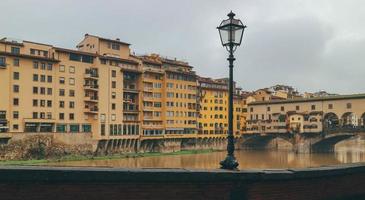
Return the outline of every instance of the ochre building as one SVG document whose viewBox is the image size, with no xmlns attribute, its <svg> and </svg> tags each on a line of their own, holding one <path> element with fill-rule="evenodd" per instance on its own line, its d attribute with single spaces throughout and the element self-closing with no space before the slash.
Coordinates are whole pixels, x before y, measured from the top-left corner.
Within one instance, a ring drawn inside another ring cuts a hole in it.
<svg viewBox="0 0 365 200">
<path fill-rule="evenodd" d="M 192 67 L 186 62 L 162 57 L 156 54 L 138 56 L 131 54 L 130 45 L 117 39 L 111 39 L 85 34 L 83 40 L 78 44 L 76 49 L 67 49 L 35 42 L 6 38 L 0 39 L 0 132 L 15 133 L 91 133 L 94 140 L 101 141 L 113 141 L 113 145 L 119 145 L 121 139 L 127 139 L 132 146 L 139 141 L 144 140 L 177 139 L 196 139 L 202 136 L 206 137 L 227 136 L 227 112 L 228 107 L 227 80 L 223 79 L 212 81 L 222 88 L 211 88 L 204 84 L 203 79 L 199 79 Z M 234 99 L 234 133 L 238 137 L 244 130 L 247 109 L 244 98 L 238 89 Z"/>
</svg>

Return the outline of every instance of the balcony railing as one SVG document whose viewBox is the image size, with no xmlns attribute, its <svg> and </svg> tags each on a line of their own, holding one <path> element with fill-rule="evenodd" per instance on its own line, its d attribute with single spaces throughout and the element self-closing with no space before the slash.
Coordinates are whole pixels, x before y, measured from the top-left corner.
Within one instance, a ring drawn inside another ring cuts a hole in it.
<svg viewBox="0 0 365 200">
<path fill-rule="evenodd" d="M 123 111 L 128 112 L 138 112 L 138 105 L 123 105 Z"/>
<path fill-rule="evenodd" d="M 96 102 L 98 101 L 98 96 L 85 96 L 84 99 L 85 101 Z"/>
<path fill-rule="evenodd" d="M 93 114 L 97 114 L 99 110 L 97 107 L 93 107 L 89 108 L 85 108 L 84 111 L 86 113 Z"/>
<path fill-rule="evenodd" d="M 98 90 L 99 86 L 98 88 L 98 85 L 84 85 L 84 89 L 91 90 Z"/>
<path fill-rule="evenodd" d="M 94 79 L 98 79 L 99 78 L 98 74 L 94 73 L 86 73 L 85 75 L 84 73 L 84 78 Z"/>
</svg>

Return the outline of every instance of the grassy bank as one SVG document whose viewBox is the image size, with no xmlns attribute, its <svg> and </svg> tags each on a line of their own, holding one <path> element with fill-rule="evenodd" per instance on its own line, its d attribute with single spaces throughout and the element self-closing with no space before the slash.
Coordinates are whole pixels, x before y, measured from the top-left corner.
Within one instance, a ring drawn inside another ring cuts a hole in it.
<svg viewBox="0 0 365 200">
<path fill-rule="evenodd" d="M 95 160 L 105 160 L 120 159 L 131 158 L 148 157 L 161 156 L 182 155 L 199 154 L 215 152 L 218 150 L 183 150 L 183 151 L 164 153 L 153 152 L 143 153 L 131 153 L 119 154 L 100 156 L 73 156 L 73 155 L 61 157 L 61 158 L 46 159 L 38 160 L 16 160 L 0 161 L 0 165 L 7 165 L 5 166 L 12 165 L 41 165 L 47 163 L 61 162 L 72 161 Z"/>
</svg>

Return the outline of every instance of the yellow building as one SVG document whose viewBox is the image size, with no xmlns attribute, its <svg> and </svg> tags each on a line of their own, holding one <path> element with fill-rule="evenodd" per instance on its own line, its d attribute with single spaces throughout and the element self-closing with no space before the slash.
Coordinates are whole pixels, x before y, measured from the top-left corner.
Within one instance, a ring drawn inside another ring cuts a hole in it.
<svg viewBox="0 0 365 200">
<path fill-rule="evenodd" d="M 199 100 L 199 109 L 198 124 L 199 126 L 198 137 L 208 138 L 211 137 L 226 137 L 228 130 L 228 84 L 227 79 L 215 79 L 199 77 L 198 82 Z M 234 129 L 233 131 L 235 136 L 238 137 L 242 134 L 245 126 L 246 114 L 247 109 L 245 109 L 246 105 L 244 98 L 241 94 L 240 89 L 236 88 L 235 90 L 233 110 L 233 119 L 234 117 L 233 125 Z"/>
</svg>

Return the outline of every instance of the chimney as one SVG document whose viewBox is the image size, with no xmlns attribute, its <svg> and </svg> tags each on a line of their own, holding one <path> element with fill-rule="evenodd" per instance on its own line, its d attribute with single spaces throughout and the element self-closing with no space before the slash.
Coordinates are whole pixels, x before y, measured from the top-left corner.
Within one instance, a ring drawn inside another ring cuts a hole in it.
<svg viewBox="0 0 365 200">
<path fill-rule="evenodd" d="M 120 39 L 118 38 L 116 38 L 116 41 L 120 41 Z"/>
</svg>

